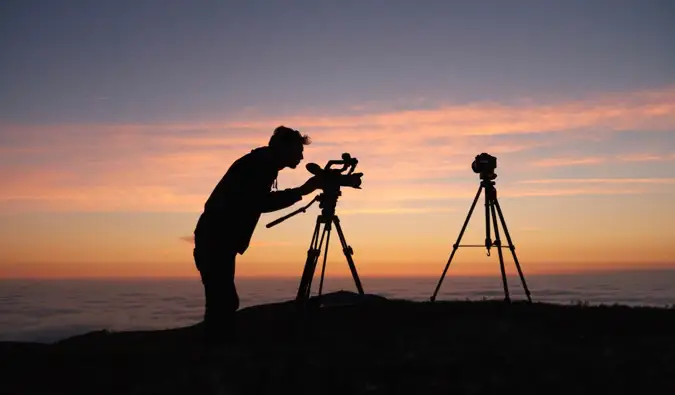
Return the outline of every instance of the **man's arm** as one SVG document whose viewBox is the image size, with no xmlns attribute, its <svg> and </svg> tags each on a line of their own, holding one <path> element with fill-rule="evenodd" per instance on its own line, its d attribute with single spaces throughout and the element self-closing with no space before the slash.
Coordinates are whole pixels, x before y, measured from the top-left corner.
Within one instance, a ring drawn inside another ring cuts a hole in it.
<svg viewBox="0 0 675 395">
<path fill-rule="evenodd" d="M 291 206 L 301 200 L 304 195 L 302 192 L 301 188 L 291 188 L 286 190 L 268 192 L 262 196 L 258 204 L 258 208 L 264 213 L 267 213 L 283 209 Z"/>
<path fill-rule="evenodd" d="M 260 206 L 262 212 L 270 212 L 289 207 L 302 199 L 303 196 L 311 193 L 319 187 L 319 180 L 315 177 L 311 177 L 301 186 L 280 191 L 269 192 L 265 194 Z"/>
<path fill-rule="evenodd" d="M 246 202 L 263 213 L 267 213 L 283 209 L 289 207 L 303 199 L 301 198 L 317 189 L 317 180 L 313 177 L 300 186 L 279 191 L 269 191 L 269 185 L 263 181 L 264 177 L 259 176 L 260 169 L 250 165 L 246 170 L 242 169 L 238 174 L 240 188 L 242 193 L 241 198 L 249 200 Z"/>
</svg>

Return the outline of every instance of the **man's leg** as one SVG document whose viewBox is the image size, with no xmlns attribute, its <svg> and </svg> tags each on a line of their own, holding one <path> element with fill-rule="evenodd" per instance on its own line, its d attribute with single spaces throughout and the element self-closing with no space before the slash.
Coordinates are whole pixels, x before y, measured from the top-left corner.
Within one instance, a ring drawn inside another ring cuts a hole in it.
<svg viewBox="0 0 675 395">
<path fill-rule="evenodd" d="M 226 342 L 234 342 L 236 337 L 236 312 L 240 305 L 235 283 L 235 270 L 236 252 L 227 252 L 223 257 L 221 262 L 223 270 L 221 286 L 222 288 L 222 297 L 223 311 L 222 316 L 223 322 L 222 326 L 224 331 L 220 334 Z"/>
<path fill-rule="evenodd" d="M 239 301 L 234 282 L 236 253 L 227 253 L 210 251 L 206 252 L 195 249 L 195 260 L 200 273 L 205 294 L 204 333 L 206 346 L 216 346 L 234 340 L 235 330 L 235 313 L 239 306 Z"/>
</svg>

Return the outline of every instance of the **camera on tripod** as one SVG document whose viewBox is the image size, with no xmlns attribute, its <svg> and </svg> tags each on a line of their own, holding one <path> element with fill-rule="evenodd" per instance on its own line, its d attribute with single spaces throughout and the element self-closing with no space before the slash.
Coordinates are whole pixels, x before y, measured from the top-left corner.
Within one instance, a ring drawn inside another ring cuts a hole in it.
<svg viewBox="0 0 675 395">
<path fill-rule="evenodd" d="M 363 173 L 353 173 L 358 163 L 358 159 L 351 157 L 350 153 L 342 153 L 342 160 L 329 160 L 323 169 L 315 163 L 308 163 L 305 168 L 318 179 L 318 188 L 323 191 L 305 206 L 295 211 L 269 223 L 265 226 L 268 228 L 272 227 L 300 213 L 304 213 L 314 202 L 319 201 L 322 209 L 328 215 L 333 215 L 338 198 L 341 194 L 340 188 L 344 186 L 361 190 L 361 186 Z M 340 169 L 331 167 L 342 165 Z M 346 170 L 347 174 L 343 174 Z"/>
<path fill-rule="evenodd" d="M 452 251 L 430 300 L 434 302 L 450 265 L 459 247 L 485 247 L 489 257 L 491 248 L 496 248 L 498 252 L 505 297 L 505 301 L 510 302 L 510 298 L 505 269 L 502 248 L 510 249 L 528 301 L 531 303 L 531 296 L 519 263 L 512 240 L 497 197 L 497 192 L 494 179 L 498 176 L 493 172 L 497 166 L 497 158 L 486 153 L 477 154 L 471 165 L 473 172 L 479 174 L 481 181 L 464 223 L 454 244 Z M 481 194 L 484 189 L 485 193 L 485 241 L 484 245 L 460 245 L 461 240 Z M 498 219 L 501 224 L 508 243 L 503 246 L 498 225 Z M 491 236 L 491 225 L 495 236 L 494 243 Z"/>
<path fill-rule="evenodd" d="M 360 295 L 365 294 L 352 257 L 353 251 L 352 247 L 347 244 L 339 219 L 335 212 L 338 199 L 341 195 L 340 188 L 344 186 L 360 189 L 363 173 L 353 173 L 358 163 L 357 158 L 352 158 L 349 153 L 343 153 L 341 160 L 329 160 L 323 169 L 313 162 L 306 165 L 307 170 L 314 175 L 318 181 L 318 188 L 323 191 L 306 205 L 290 213 L 267 224 L 267 228 L 274 226 L 291 217 L 307 210 L 316 201 L 320 202 L 321 213 L 317 218 L 296 298 L 303 305 L 309 298 L 312 282 L 323 244 L 325 239 L 325 249 L 319 289 L 319 297 L 321 296 L 326 265 L 330 233 L 334 224 L 337 231 L 340 242 L 358 291 Z M 332 168 L 341 164 L 342 168 Z M 322 224 L 324 226 L 322 231 L 319 230 Z"/>
<path fill-rule="evenodd" d="M 357 159 L 351 157 L 349 153 L 342 153 L 342 160 L 330 160 L 323 169 L 315 163 L 308 163 L 305 168 L 319 179 L 319 188 L 323 190 L 329 189 L 338 189 L 342 186 L 359 189 L 362 182 L 361 178 L 364 173 L 353 173 L 358 163 Z M 342 164 L 342 168 L 332 168 L 332 166 L 338 166 Z M 346 171 L 348 172 L 342 175 Z"/>
<path fill-rule="evenodd" d="M 474 173 L 480 174 L 480 178 L 484 180 L 494 180 L 497 176 L 494 172 L 497 166 L 497 158 L 486 153 L 482 153 L 477 155 L 471 165 L 471 167 Z"/>
</svg>

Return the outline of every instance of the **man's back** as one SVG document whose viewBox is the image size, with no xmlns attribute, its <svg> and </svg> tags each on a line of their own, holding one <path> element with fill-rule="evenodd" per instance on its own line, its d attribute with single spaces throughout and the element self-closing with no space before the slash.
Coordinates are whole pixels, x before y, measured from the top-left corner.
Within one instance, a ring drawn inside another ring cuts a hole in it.
<svg viewBox="0 0 675 395">
<path fill-rule="evenodd" d="M 278 170 L 273 166 L 268 147 L 262 147 L 253 150 L 233 163 L 214 189 L 205 204 L 195 230 L 195 240 L 197 245 L 207 245 L 233 248 L 239 252 L 245 251 L 261 214 L 260 203 L 263 196 L 269 192 L 272 185 L 278 174 Z"/>
</svg>

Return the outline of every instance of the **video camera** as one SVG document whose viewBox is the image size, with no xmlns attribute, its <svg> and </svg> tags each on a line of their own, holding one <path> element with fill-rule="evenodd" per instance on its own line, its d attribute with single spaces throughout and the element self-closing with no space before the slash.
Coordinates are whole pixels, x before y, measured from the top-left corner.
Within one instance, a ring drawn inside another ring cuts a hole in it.
<svg viewBox="0 0 675 395">
<path fill-rule="evenodd" d="M 476 173 L 480 173 L 480 178 L 486 180 L 491 180 L 497 177 L 497 176 L 494 172 L 497 166 L 497 158 L 486 153 L 482 153 L 477 155 L 471 165 L 472 170 Z"/>
<path fill-rule="evenodd" d="M 342 153 L 342 160 L 329 160 L 323 169 L 315 163 L 308 163 L 306 166 L 307 170 L 317 178 L 319 184 L 318 188 L 322 189 L 322 193 L 316 196 L 306 206 L 302 207 L 295 211 L 269 223 L 265 226 L 268 228 L 272 227 L 301 212 L 305 212 L 315 201 L 321 201 L 320 206 L 324 212 L 334 212 L 338 197 L 341 195 L 340 187 L 345 186 L 360 189 L 363 173 L 353 173 L 358 163 L 357 159 L 352 157 L 347 153 Z M 342 168 L 331 168 L 336 165 L 342 165 Z M 346 171 L 346 174 L 341 174 Z"/>
<path fill-rule="evenodd" d="M 342 160 L 329 160 L 323 169 L 315 163 L 308 163 L 305 168 L 319 180 L 319 188 L 324 190 L 329 189 L 338 189 L 342 186 L 359 189 L 362 182 L 361 178 L 364 173 L 353 173 L 358 163 L 357 159 L 351 157 L 349 153 L 342 153 Z M 342 168 L 330 168 L 333 166 L 338 166 L 342 164 Z M 341 174 L 346 171 L 346 174 Z"/>
</svg>

